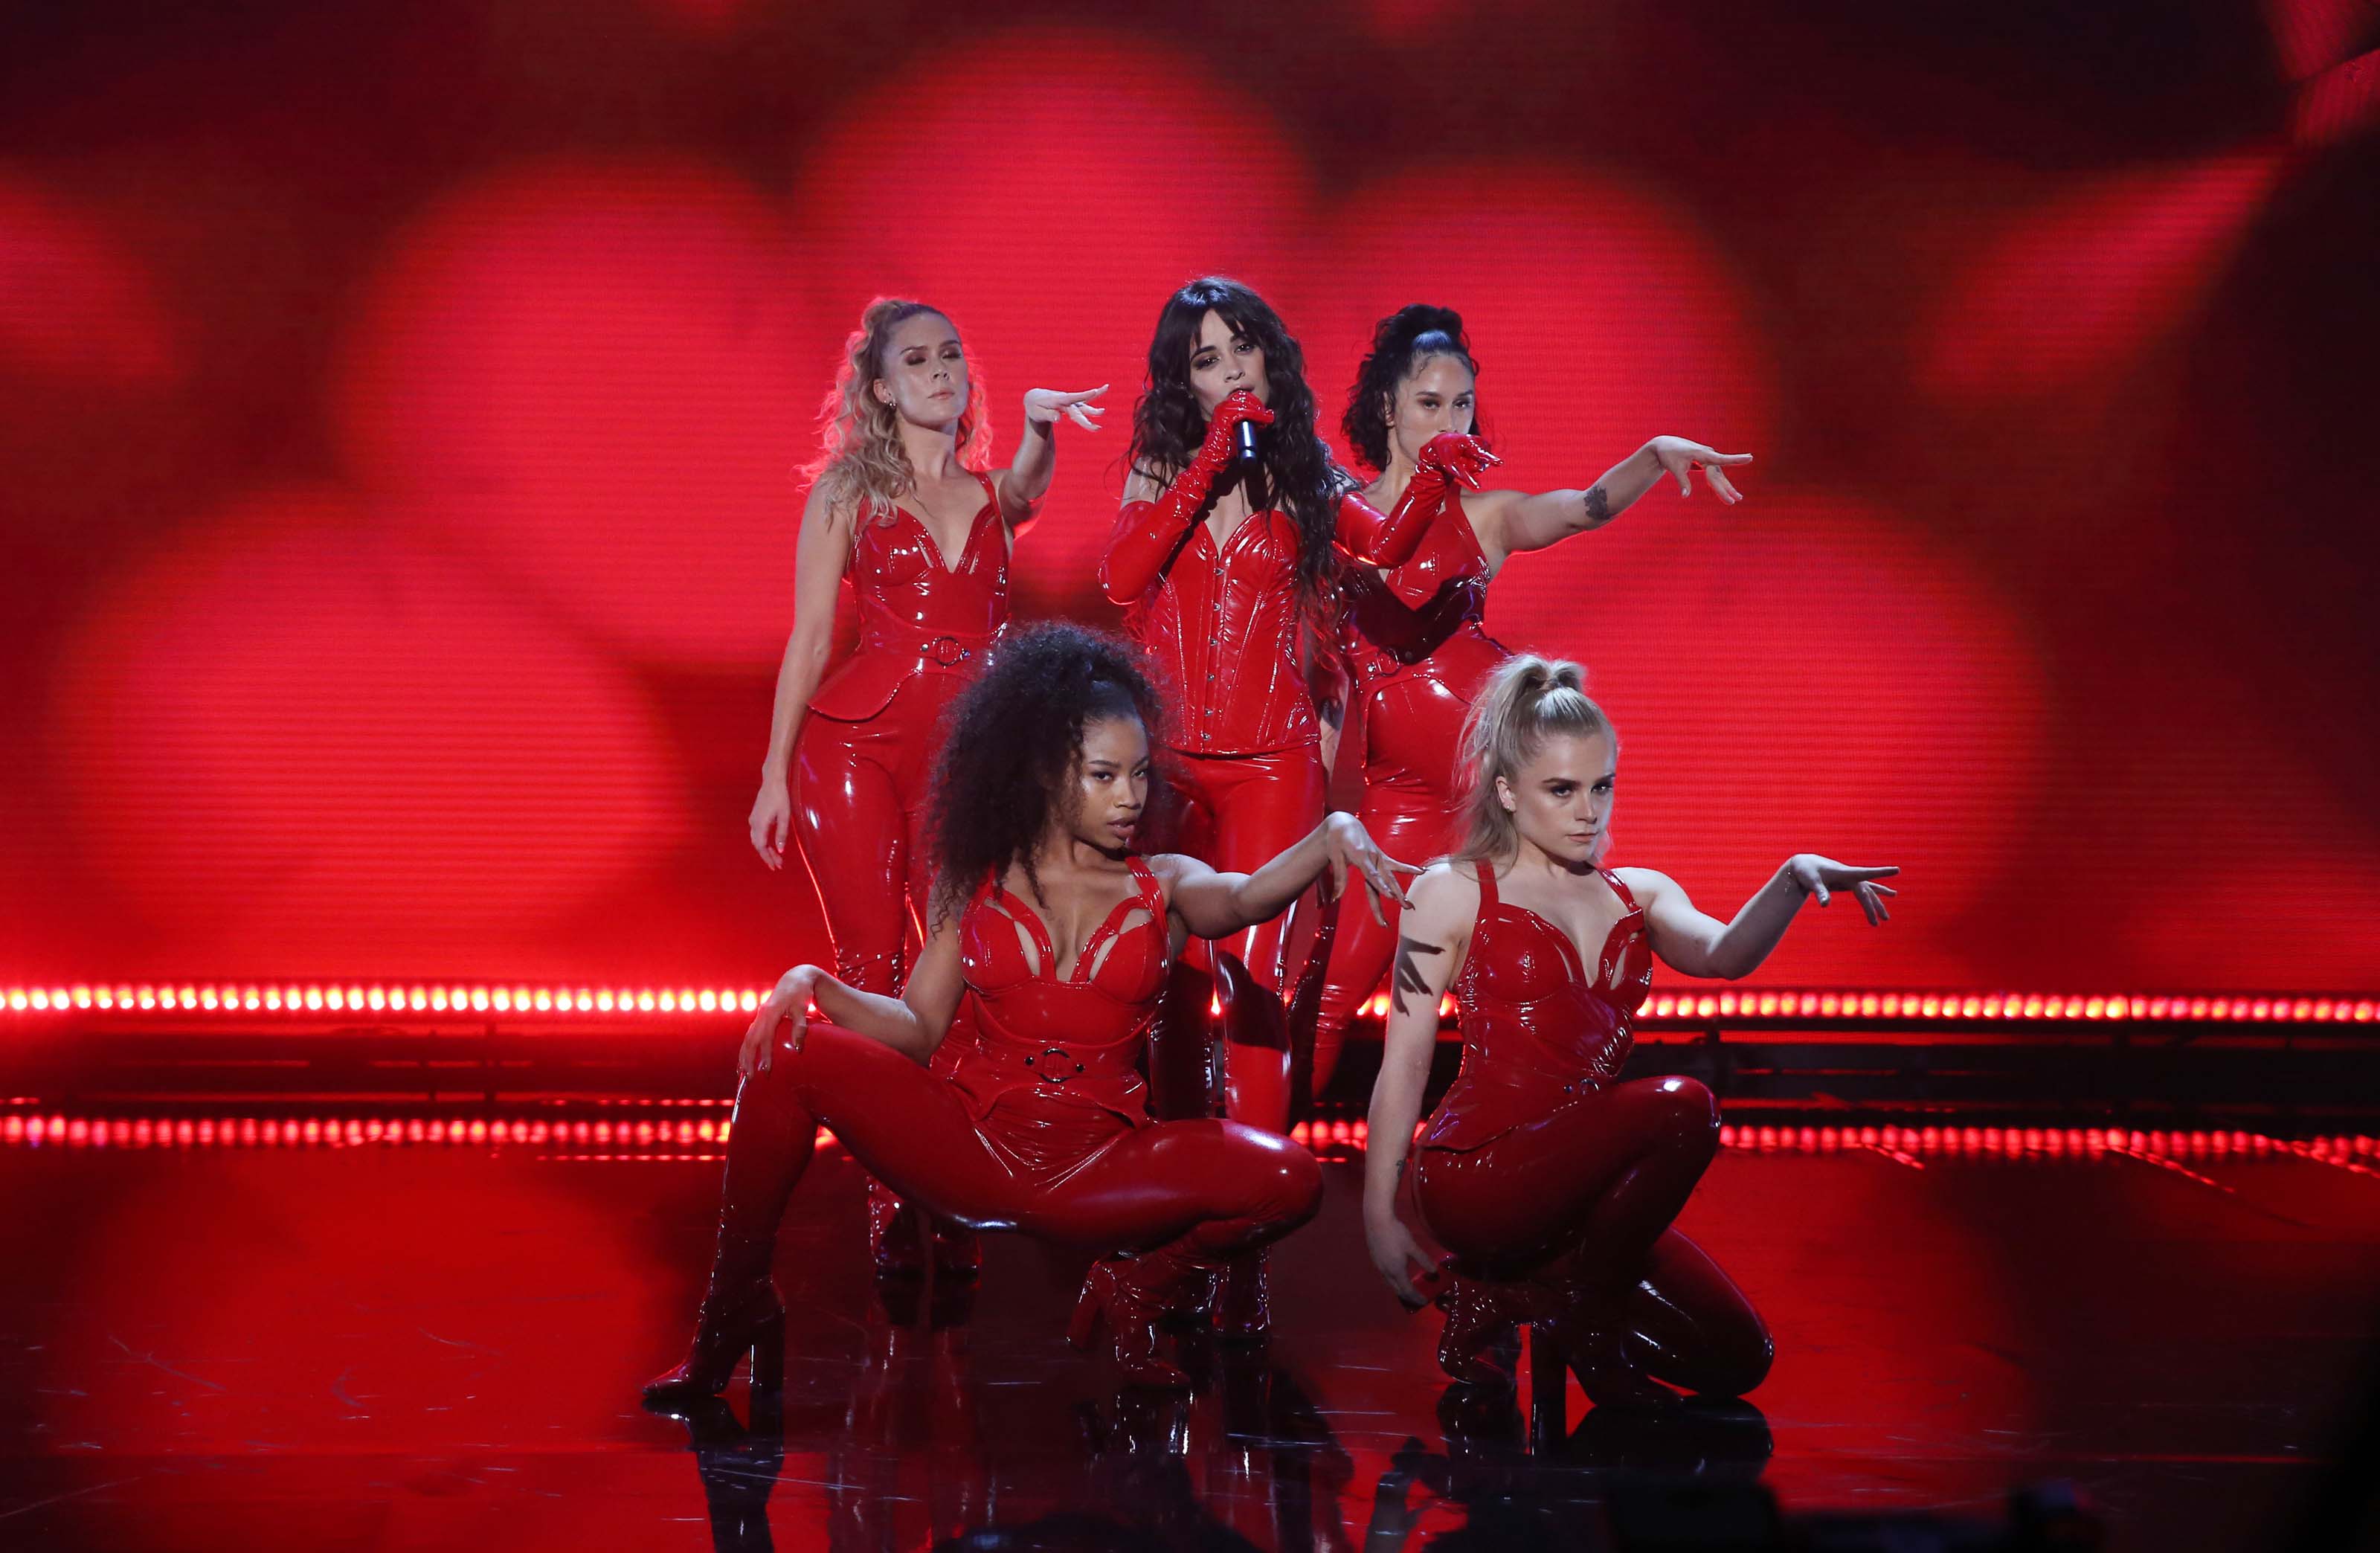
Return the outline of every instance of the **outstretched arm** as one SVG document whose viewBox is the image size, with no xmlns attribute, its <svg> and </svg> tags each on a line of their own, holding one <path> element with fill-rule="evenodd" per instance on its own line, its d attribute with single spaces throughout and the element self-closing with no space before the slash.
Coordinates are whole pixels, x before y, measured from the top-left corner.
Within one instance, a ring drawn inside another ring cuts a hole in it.
<svg viewBox="0 0 2380 1553">
<path fill-rule="evenodd" d="M 1753 455 L 1726 455 L 1686 438 L 1658 436 L 1609 470 L 1587 490 L 1561 490 L 1534 494 L 1510 491 L 1485 493 L 1466 503 L 1466 510 L 1492 562 L 1506 555 L 1545 548 L 1569 537 L 1598 528 L 1635 503 L 1667 474 L 1678 480 L 1681 496 L 1692 494 L 1691 470 L 1701 467 L 1712 491 L 1728 505 L 1742 500 L 1723 469 L 1752 461 Z"/>
<path fill-rule="evenodd" d="M 1397 1214 L 1397 1202 L 1423 1101 L 1437 1039 L 1440 1001 L 1464 951 L 1477 910 L 1477 885 L 1439 863 L 1415 883 L 1400 926 L 1381 1063 L 1370 1102 L 1362 1214 L 1367 1246 L 1376 1268 L 1402 1304 L 1415 1309 L 1426 1301 L 1418 1282 L 1435 1277 L 1435 1263 Z"/>
<path fill-rule="evenodd" d="M 820 1016 L 854 1032 L 877 1040 L 923 1064 L 946 1035 L 962 990 L 963 979 L 956 920 L 944 921 L 920 953 L 899 999 L 856 989 L 815 965 L 800 965 L 787 971 L 753 1017 L 739 1054 L 738 1071 L 747 1075 L 771 1066 L 779 1025 L 787 1025 L 783 1045 L 794 1051 L 801 1050 L 813 1004 Z"/>
<path fill-rule="evenodd" d="M 1331 897 L 1342 892 L 1353 868 L 1367 888 L 1376 919 L 1386 923 L 1378 903 L 1390 899 L 1403 904 L 1403 891 L 1395 875 L 1421 872 L 1383 854 L 1353 815 L 1335 811 L 1305 838 L 1250 874 L 1219 871 L 1194 858 L 1171 854 L 1150 860 L 1167 878 L 1170 907 L 1193 935 L 1216 940 L 1276 918 L 1310 885 L 1328 872 Z"/>
<path fill-rule="evenodd" d="M 1060 418 L 1068 419 L 1088 431 L 1098 431 L 1104 409 L 1094 402 L 1107 391 L 1105 385 L 1080 394 L 1036 388 L 1024 396 L 1025 427 L 1022 440 L 1010 467 L 998 479 L 996 487 L 1001 513 L 1012 530 L 1020 531 L 1031 522 L 1039 502 L 1049 489 L 1054 470 L 1055 429 Z"/>
<path fill-rule="evenodd" d="M 1662 961 L 1688 976 L 1736 979 L 1751 973 L 1773 952 L 1807 897 L 1815 894 L 1823 907 L 1836 890 L 1851 888 L 1872 926 L 1890 918 L 1884 898 L 1897 893 L 1892 888 L 1875 881 L 1899 874 L 1898 867 L 1852 867 L 1815 855 L 1794 855 L 1725 925 L 1699 911 L 1677 882 L 1658 871 L 1634 867 L 1618 870 L 1644 908 L 1652 946 Z"/>
</svg>

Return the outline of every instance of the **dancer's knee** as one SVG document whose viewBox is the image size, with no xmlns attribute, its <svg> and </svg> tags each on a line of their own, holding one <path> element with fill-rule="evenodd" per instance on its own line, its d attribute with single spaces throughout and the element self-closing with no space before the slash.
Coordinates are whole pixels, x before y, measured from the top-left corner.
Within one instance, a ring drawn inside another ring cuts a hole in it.
<svg viewBox="0 0 2380 1553">
<path fill-rule="evenodd" d="M 1712 1370 L 1710 1381 L 1701 1389 L 1710 1395 L 1741 1396 L 1757 1388 L 1767 1377 L 1773 1365 L 1775 1349 L 1772 1336 L 1759 1316 L 1748 1309 L 1725 1330 L 1716 1335 L 1712 1351 L 1708 1356 Z"/>
<path fill-rule="evenodd" d="M 1245 1152 L 1240 1169 L 1234 1172 L 1242 1198 L 1233 1216 L 1254 1219 L 1284 1231 L 1308 1221 L 1318 1210 L 1323 1191 L 1320 1167 L 1307 1148 L 1277 1134 L 1242 1128 L 1239 1134 Z"/>
<path fill-rule="evenodd" d="M 1716 1098 L 1705 1084 L 1690 1077 L 1673 1076 L 1650 1081 L 1645 1101 L 1654 1133 L 1665 1143 L 1707 1154 L 1717 1150 L 1721 1118 Z"/>
</svg>

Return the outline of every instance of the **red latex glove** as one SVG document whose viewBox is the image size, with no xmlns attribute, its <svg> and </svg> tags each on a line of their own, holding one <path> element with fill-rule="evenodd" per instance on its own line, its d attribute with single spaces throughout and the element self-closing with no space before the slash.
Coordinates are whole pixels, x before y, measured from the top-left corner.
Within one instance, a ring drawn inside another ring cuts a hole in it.
<svg viewBox="0 0 2380 1553">
<path fill-rule="evenodd" d="M 1127 606 L 1141 597 L 1156 581 L 1181 541 L 1188 527 L 1202 513 L 1215 479 L 1235 456 L 1236 429 L 1244 422 L 1270 425 L 1275 415 L 1248 390 L 1236 390 L 1216 407 L 1200 450 L 1157 501 L 1127 504 L 1122 510 L 1099 570 L 1103 591 L 1111 602 Z"/>
<path fill-rule="evenodd" d="M 1433 516 L 1440 511 L 1452 487 L 1482 490 L 1481 472 L 1501 461 L 1473 435 L 1449 432 L 1430 440 L 1416 457 L 1416 470 L 1391 512 L 1385 516 L 1353 493 L 1342 498 L 1338 513 L 1336 542 L 1362 564 L 1382 568 L 1397 567 L 1413 555 Z"/>
</svg>

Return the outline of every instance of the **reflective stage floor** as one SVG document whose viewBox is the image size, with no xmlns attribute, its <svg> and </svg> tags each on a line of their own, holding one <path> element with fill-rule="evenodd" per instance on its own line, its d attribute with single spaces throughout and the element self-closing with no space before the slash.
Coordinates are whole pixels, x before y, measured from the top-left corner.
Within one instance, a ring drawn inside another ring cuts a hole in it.
<svg viewBox="0 0 2380 1553">
<path fill-rule="evenodd" d="M 1201 1383 L 1187 1400 L 1125 1392 L 1062 1339 L 1080 1261 L 993 1236 L 976 1295 L 877 1298 L 864 1266 L 857 1172 L 829 1149 L 797 1197 L 777 1265 L 794 1320 L 783 1415 L 753 1414 L 741 1379 L 718 1411 L 684 1422 L 640 1411 L 638 1383 L 680 1356 L 707 1252 L 716 1159 L 593 1154 L 582 1145 L 82 1148 L 17 1140 L 0 1151 L 9 1269 L 0 1304 L 0 1547 L 45 1548 L 926 1547 L 1417 1548 L 1610 1547 L 1640 1493 L 1685 1514 L 1709 1498 L 1660 1484 L 1767 1485 L 1787 1511 L 1931 1511 L 1996 1523 L 2012 1486 L 2064 1477 L 2097 1506 L 2115 1548 L 2279 1547 L 2276 1528 L 2319 1478 L 2361 1391 L 2380 1280 L 2380 1175 L 2350 1156 L 2022 1158 L 1725 1150 L 1682 1221 L 1761 1304 L 1779 1342 L 1776 1370 L 1745 1408 L 1695 1408 L 1660 1423 L 1589 1413 L 1573 1389 L 1562 1422 L 1534 1442 L 1515 1403 L 1449 1393 L 1431 1362 L 1438 1316 L 1403 1315 L 1367 1265 L 1356 1219 L 1357 1163 L 1334 1161 L 1324 1215 L 1277 1254 L 1277 1331 L 1268 1352 L 1194 1354 Z"/>
</svg>

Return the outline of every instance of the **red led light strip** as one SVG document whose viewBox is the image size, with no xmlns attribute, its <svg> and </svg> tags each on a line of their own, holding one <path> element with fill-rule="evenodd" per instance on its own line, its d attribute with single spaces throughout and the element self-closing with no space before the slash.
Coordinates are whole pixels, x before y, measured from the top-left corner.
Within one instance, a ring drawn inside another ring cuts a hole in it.
<svg viewBox="0 0 2380 1553">
<path fill-rule="evenodd" d="M 445 1147 L 637 1150 L 601 1158 L 686 1157 L 666 1151 L 723 1147 L 732 1126 L 725 1119 L 553 1120 L 462 1118 L 98 1118 L 12 1114 L 0 1119 L 0 1147 L 116 1147 L 120 1148 Z M 2109 1155 L 2194 1160 L 2296 1157 L 2380 1175 L 2380 1139 L 2362 1134 L 2289 1140 L 2242 1131 L 1948 1126 L 1815 1126 L 1726 1125 L 1720 1131 L 1721 1147 L 1745 1152 L 1808 1154 L 1869 1149 L 1910 1160 L 1926 1158 L 2095 1159 Z M 1295 1142 L 1318 1151 L 1361 1151 L 1368 1144 L 1368 1123 L 1359 1119 L 1300 1123 L 1291 1133 Z M 820 1128 L 818 1142 L 832 1146 L 832 1134 Z"/>
<path fill-rule="evenodd" d="M 633 1018 L 651 1014 L 740 1016 L 757 1010 L 764 992 L 750 989 L 322 983 L 187 983 L 11 987 L 0 992 L 0 1009 L 25 1015 L 92 1012 L 310 1018 L 326 1014 L 439 1014 Z M 2072 994 L 1888 991 L 1844 989 L 1656 993 L 1639 1015 L 1643 1025 L 1688 1024 L 1714 1019 L 1879 1018 L 1900 1020 L 2145 1020 L 2217 1023 L 2372 1023 L 2380 1016 L 2380 999 L 2347 996 Z M 1386 997 L 1377 995 L 1364 1008 L 1375 1019 L 1386 1017 Z"/>
</svg>

